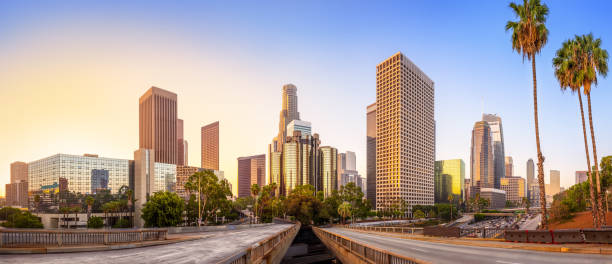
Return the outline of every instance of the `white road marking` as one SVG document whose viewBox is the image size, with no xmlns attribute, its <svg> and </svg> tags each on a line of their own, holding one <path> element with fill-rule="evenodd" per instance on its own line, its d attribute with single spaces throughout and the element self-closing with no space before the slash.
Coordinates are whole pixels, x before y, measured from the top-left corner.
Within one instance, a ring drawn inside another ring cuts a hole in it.
<svg viewBox="0 0 612 264">
<path fill-rule="evenodd" d="M 510 262 L 498 260 L 497 259 L 496 263 L 509 264 L 522 264 L 520 263 L 514 262 Z"/>
</svg>

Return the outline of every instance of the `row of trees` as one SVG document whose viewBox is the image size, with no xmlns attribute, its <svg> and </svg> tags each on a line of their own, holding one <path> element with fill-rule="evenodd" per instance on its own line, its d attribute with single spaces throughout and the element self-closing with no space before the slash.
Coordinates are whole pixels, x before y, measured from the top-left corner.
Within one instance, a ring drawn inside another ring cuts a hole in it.
<svg viewBox="0 0 612 264">
<path fill-rule="evenodd" d="M 578 94 L 582 123 L 589 180 L 589 190 L 591 199 L 593 203 L 592 211 L 594 226 L 599 227 L 606 224 L 605 214 L 603 208 L 601 185 L 591 107 L 591 89 L 593 84 L 597 84 L 597 76 L 606 77 L 608 69 L 608 52 L 601 47 L 601 39 L 594 38 L 592 34 L 587 35 L 577 35 L 571 40 L 564 42 L 553 60 L 553 66 L 555 70 L 555 75 L 558 80 L 562 90 L 570 90 Z M 540 204 L 543 215 L 547 216 L 543 163 L 544 159 L 540 145 L 538 110 L 537 97 L 537 87 L 535 55 L 539 53 L 548 41 L 548 30 L 546 26 L 546 22 L 549 12 L 548 6 L 537 0 L 523 0 L 523 4 L 509 3 L 518 21 L 507 21 L 505 31 L 511 31 L 512 49 L 522 55 L 523 59 L 531 60 L 533 79 L 534 117 L 536 145 L 538 162 L 538 182 L 540 193 Z M 591 140 L 594 163 L 595 180 L 593 180 L 584 115 L 581 92 L 585 94 L 587 99 Z M 547 228 L 547 217 L 542 217 L 541 227 Z"/>
</svg>

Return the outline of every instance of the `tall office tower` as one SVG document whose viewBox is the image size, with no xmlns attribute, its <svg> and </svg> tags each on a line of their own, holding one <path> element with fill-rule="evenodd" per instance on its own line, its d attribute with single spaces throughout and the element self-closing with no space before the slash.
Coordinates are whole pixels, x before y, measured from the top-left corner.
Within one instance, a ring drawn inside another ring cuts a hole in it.
<svg viewBox="0 0 612 264">
<path fill-rule="evenodd" d="M 246 197 L 251 195 L 251 185 L 256 184 L 261 187 L 265 185 L 265 154 L 260 155 L 251 156 L 245 157 L 240 157 L 237 159 L 238 163 L 238 197 Z"/>
<path fill-rule="evenodd" d="M 530 188 L 529 186 L 533 185 L 537 185 L 537 181 L 534 177 L 535 173 L 535 169 L 534 162 L 531 158 L 527 161 L 526 167 L 526 171 L 527 179 L 528 190 L 530 190 Z"/>
<path fill-rule="evenodd" d="M 287 141 L 283 144 L 282 155 L 281 177 L 284 182 L 284 194 L 287 194 L 297 186 L 309 184 L 314 186 L 318 190 L 322 190 L 322 180 L 317 174 L 316 168 L 318 168 L 318 148 L 320 143 L 318 134 L 302 136 L 301 131 L 293 131 L 293 135 L 287 137 Z M 276 164 L 271 165 L 276 166 Z"/>
<path fill-rule="evenodd" d="M 322 180 L 322 189 L 321 189 L 324 193 L 325 197 L 327 197 L 331 194 L 333 190 L 337 190 L 338 183 L 337 182 L 338 177 L 337 174 L 337 149 L 332 147 L 324 146 L 319 148 L 320 156 L 319 154 L 320 163 L 319 170 L 319 174 Z"/>
<path fill-rule="evenodd" d="M 282 159 L 283 155 L 282 151 L 272 151 L 272 144 L 269 145 L 268 154 L 269 154 L 268 165 L 269 170 L 268 175 L 269 179 L 268 180 L 269 183 L 276 183 L 277 187 L 275 195 L 285 195 L 285 182 L 282 176 Z"/>
<path fill-rule="evenodd" d="M 507 195 L 506 199 L 512 202 L 516 206 L 521 206 L 522 198 L 526 197 L 525 186 L 526 188 L 525 179 L 517 176 L 507 176 L 500 180 L 500 189 L 506 191 L 506 195 Z"/>
<path fill-rule="evenodd" d="M 18 183 L 22 181 L 28 181 L 28 164 L 24 162 L 17 161 L 10 164 L 10 183 Z"/>
<path fill-rule="evenodd" d="M 272 145 L 274 151 L 282 151 L 282 145 L 286 140 L 287 136 L 291 136 L 291 134 L 287 133 L 287 126 L 291 121 L 296 120 L 300 120 L 298 109 L 298 105 L 297 90 L 296 86 L 292 84 L 287 84 L 283 86 L 282 103 L 282 108 L 280 112 L 279 125 L 279 132 L 277 136 L 273 141 Z"/>
<path fill-rule="evenodd" d="M 141 148 L 134 152 L 134 190 L 135 208 L 134 223 L 135 227 L 144 227 L 144 222 L 141 217 L 141 211 L 150 196 L 154 194 L 155 178 L 155 162 L 153 158 L 155 155 L 154 150 Z"/>
<path fill-rule="evenodd" d="M 505 158 L 504 143 L 502 121 L 500 117 L 496 115 L 492 114 L 483 114 L 482 120 L 487 122 L 491 130 L 491 137 L 493 157 L 494 177 L 494 188 L 500 189 L 500 179 L 505 177 Z"/>
<path fill-rule="evenodd" d="M 465 162 L 461 159 L 455 159 L 451 160 L 441 160 L 435 162 L 435 191 L 436 195 L 435 198 L 436 202 L 448 202 L 448 195 L 451 194 L 454 196 L 454 201 L 461 201 L 465 200 Z"/>
<path fill-rule="evenodd" d="M 560 171 L 556 170 L 550 170 L 549 176 L 550 178 L 550 193 L 547 192 L 546 194 L 549 195 L 554 195 L 560 192 Z"/>
<path fill-rule="evenodd" d="M 351 151 L 347 151 L 346 153 L 338 153 L 337 158 L 337 166 L 338 184 L 337 189 L 344 185 L 350 182 L 354 182 L 357 186 L 361 185 L 361 177 L 356 169 L 356 157 L 355 153 Z"/>
<path fill-rule="evenodd" d="M 513 176 L 513 162 L 512 157 L 508 156 L 506 157 L 505 158 L 505 175 L 506 177 L 511 176 Z"/>
<path fill-rule="evenodd" d="M 579 184 L 588 180 L 588 172 L 586 171 L 576 171 L 575 174 L 575 184 Z"/>
<path fill-rule="evenodd" d="M 178 160 L 177 155 L 177 94 L 156 87 L 152 87 L 139 98 L 139 128 L 140 148 L 153 149 L 155 155 L 154 160 L 161 163 L 176 164 Z"/>
<path fill-rule="evenodd" d="M 398 52 L 376 66 L 377 99 L 376 122 L 376 202 L 378 209 L 386 209 L 403 200 L 410 205 L 434 205 L 435 126 L 434 115 L 434 82 L 404 55 Z"/>
<path fill-rule="evenodd" d="M 338 153 L 337 160 L 337 171 L 340 178 L 346 169 L 346 153 Z M 341 185 L 340 181 L 339 184 Z"/>
<path fill-rule="evenodd" d="M 475 123 L 472 133 L 471 160 L 471 171 L 472 186 L 476 185 L 480 188 L 494 188 L 494 182 L 495 178 L 494 175 L 493 154 L 492 150 L 491 131 L 490 127 L 486 121 L 479 121 Z"/>
<path fill-rule="evenodd" d="M 183 120 L 181 119 L 177 119 L 177 165 L 187 166 L 188 162 L 188 144 L 186 140 L 184 138 L 184 133 Z"/>
<path fill-rule="evenodd" d="M 219 121 L 201 127 L 201 167 L 205 169 L 219 170 Z"/>
<path fill-rule="evenodd" d="M 312 134 L 312 127 L 310 122 L 298 120 L 292 120 L 287 126 L 287 135 L 292 136 L 294 131 L 300 131 L 302 137 L 311 136 Z"/>
<path fill-rule="evenodd" d="M 367 150 L 366 158 L 367 168 L 366 166 L 367 190 L 366 197 L 370 202 L 373 209 L 376 209 L 376 103 L 367 106 L 367 140 L 366 144 Z"/>
<path fill-rule="evenodd" d="M 346 151 L 346 170 L 351 170 L 355 171 L 356 169 L 356 157 L 355 152 L 350 151 Z"/>
</svg>

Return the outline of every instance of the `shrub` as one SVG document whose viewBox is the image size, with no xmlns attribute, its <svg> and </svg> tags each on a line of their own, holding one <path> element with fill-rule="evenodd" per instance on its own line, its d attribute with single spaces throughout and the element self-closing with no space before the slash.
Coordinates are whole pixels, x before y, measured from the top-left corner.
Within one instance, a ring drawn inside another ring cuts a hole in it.
<svg viewBox="0 0 612 264">
<path fill-rule="evenodd" d="M 413 218 L 418 219 L 420 219 L 425 218 L 425 214 L 422 212 L 424 211 L 418 210 L 414 212 L 413 217 Z"/>
<path fill-rule="evenodd" d="M 10 228 L 44 228 L 39 217 L 33 215 L 29 212 L 21 212 L 19 213 L 14 213 L 8 218 L 6 222 L 2 223 L 2 226 Z"/>
<path fill-rule="evenodd" d="M 87 227 L 90 228 L 101 228 L 104 226 L 104 222 L 102 218 L 101 217 L 93 216 L 87 221 Z"/>
<path fill-rule="evenodd" d="M 12 215 L 21 213 L 21 210 L 17 208 L 9 207 L 5 207 L 1 209 L 0 210 L 0 220 L 9 220 Z"/>
<path fill-rule="evenodd" d="M 113 226 L 113 228 L 127 228 L 131 227 L 131 225 L 130 221 L 124 218 L 120 218 Z"/>
<path fill-rule="evenodd" d="M 475 222 L 479 222 L 484 220 L 486 217 L 485 215 L 481 213 L 476 213 L 478 214 L 474 214 L 474 218 Z"/>
<path fill-rule="evenodd" d="M 150 197 L 149 201 L 144 204 L 142 211 L 142 218 L 145 222 L 145 227 L 160 227 L 175 226 L 182 222 L 182 214 L 184 210 L 184 200 L 175 193 L 165 191 L 163 192 L 157 192 L 152 196 Z"/>
</svg>

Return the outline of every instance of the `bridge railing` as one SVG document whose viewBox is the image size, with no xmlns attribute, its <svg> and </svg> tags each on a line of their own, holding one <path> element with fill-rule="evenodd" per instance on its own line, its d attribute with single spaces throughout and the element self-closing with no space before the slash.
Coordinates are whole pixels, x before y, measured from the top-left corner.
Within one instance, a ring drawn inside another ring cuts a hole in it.
<svg viewBox="0 0 612 264">
<path fill-rule="evenodd" d="M 0 229 L 0 248 L 13 248 L 18 247 L 29 248 L 45 246 L 84 245 L 100 244 L 107 245 L 107 244 L 137 242 L 159 240 L 165 240 L 167 236 L 167 229 L 145 229 L 123 230 L 43 230 L 21 229 Z"/>
<path fill-rule="evenodd" d="M 460 231 L 460 236 L 463 237 L 484 238 L 499 238 L 503 237 L 505 231 L 507 230 L 511 230 L 513 229 L 505 228 L 461 228 Z"/>
<path fill-rule="evenodd" d="M 318 238 L 325 242 L 334 243 L 360 258 L 368 263 L 383 264 L 419 264 L 424 262 L 406 256 L 402 256 L 385 250 L 357 242 L 347 237 L 330 232 L 324 229 L 313 227 L 313 231 Z"/>
<path fill-rule="evenodd" d="M 292 238 L 296 235 L 300 228 L 300 224 L 298 223 L 291 227 L 278 233 L 275 235 L 257 243 L 251 247 L 228 258 L 217 263 L 220 264 L 240 264 L 263 263 L 266 259 L 265 263 L 270 263 L 269 259 L 271 251 L 291 237 Z"/>
<path fill-rule="evenodd" d="M 396 233 L 407 234 L 422 234 L 423 232 L 423 228 L 415 227 L 393 227 L 371 226 L 357 226 L 345 225 L 341 225 L 340 227 L 357 230 L 369 231 L 380 232 Z"/>
</svg>

